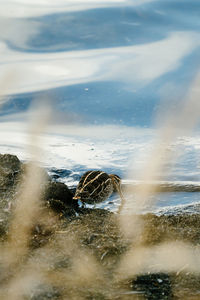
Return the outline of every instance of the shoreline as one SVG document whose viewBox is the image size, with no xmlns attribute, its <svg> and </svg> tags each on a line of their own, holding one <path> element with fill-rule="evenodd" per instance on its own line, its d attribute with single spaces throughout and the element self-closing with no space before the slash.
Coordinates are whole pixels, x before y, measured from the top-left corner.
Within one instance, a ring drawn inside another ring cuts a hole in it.
<svg viewBox="0 0 200 300">
<path fill-rule="evenodd" d="M 0 293 L 7 293 L 13 281 L 22 281 L 24 268 L 29 276 L 32 272 L 36 278 L 42 276 L 46 279 L 34 288 L 31 280 L 30 284 L 32 289 L 27 293 L 35 295 L 33 299 L 46 299 L 47 295 L 51 299 L 123 299 L 198 299 L 200 292 L 200 273 L 197 268 L 199 263 L 200 227 L 200 214 L 158 215 L 150 213 L 142 215 L 119 215 L 103 209 L 80 208 L 77 202 L 71 200 L 73 195 L 64 183 L 54 181 L 43 171 L 46 181 L 41 203 L 37 209 L 37 213 L 27 220 L 28 232 L 21 238 L 25 240 L 22 259 L 20 252 L 20 236 L 14 236 L 14 240 L 10 240 L 16 215 L 17 199 L 19 195 L 17 191 L 21 178 L 26 178 L 25 172 L 27 167 L 19 161 L 17 157 L 8 155 L 0 155 L 0 180 L 1 196 L 0 245 L 5 254 L 5 260 L 1 260 Z M 136 236 L 127 236 L 127 228 L 122 226 L 124 220 L 126 225 L 141 223 L 139 234 L 133 227 Z M 23 219 L 27 217 L 25 209 L 15 225 L 14 231 L 19 232 L 23 226 Z M 14 258 L 15 264 L 10 262 L 10 252 L 14 246 L 15 253 Z M 18 287 L 23 296 L 25 286 Z M 173 255 L 177 255 L 177 259 L 174 259 Z M 10 242 L 11 248 L 7 248 Z"/>
</svg>

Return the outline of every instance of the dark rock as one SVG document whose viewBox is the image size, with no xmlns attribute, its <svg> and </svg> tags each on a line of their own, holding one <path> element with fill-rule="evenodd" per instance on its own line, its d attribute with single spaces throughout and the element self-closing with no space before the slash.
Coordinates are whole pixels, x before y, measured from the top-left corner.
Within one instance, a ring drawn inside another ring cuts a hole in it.
<svg viewBox="0 0 200 300">
<path fill-rule="evenodd" d="M 70 206 L 74 206 L 75 201 L 72 199 L 73 195 L 72 193 L 64 183 L 58 182 L 50 182 L 47 186 L 45 193 L 45 200 L 50 200 L 52 199 L 59 200 L 65 205 Z"/>
<path fill-rule="evenodd" d="M 63 217 L 71 217 L 76 216 L 76 214 L 75 210 L 78 209 L 78 202 L 75 200 L 73 200 L 73 194 L 64 183 L 58 182 L 49 182 L 47 185 L 44 197 L 44 200 L 47 207 L 52 209 L 54 212 Z"/>
<path fill-rule="evenodd" d="M 7 154 L 0 154 L 0 187 L 1 191 L 5 191 L 9 188 L 12 188 L 13 186 L 17 181 L 17 176 L 19 173 L 21 169 L 21 163 L 17 157 L 18 156 Z"/>
<path fill-rule="evenodd" d="M 150 300 L 168 300 L 173 299 L 172 291 L 171 282 L 170 278 L 168 274 L 160 273 L 156 274 L 147 274 L 136 277 L 138 278 L 132 282 L 133 289 L 135 290 L 135 289 L 143 292 L 145 299 Z"/>
<path fill-rule="evenodd" d="M 7 154 L 0 154 L 0 197 L 1 195 L 0 202 L 0 238 L 4 238 L 2 237 L 7 233 L 9 225 L 9 221 L 11 214 L 12 203 L 13 203 L 16 192 L 16 188 L 19 181 L 20 176 L 21 172 L 21 168 L 22 164 L 17 157 L 18 156 Z"/>
<path fill-rule="evenodd" d="M 14 172 L 15 172 L 19 171 L 21 167 L 21 163 L 19 159 L 18 160 L 17 156 L 9 154 L 0 154 L 0 167 L 11 171 Z"/>
<path fill-rule="evenodd" d="M 48 208 L 50 208 L 61 217 L 72 217 L 76 216 L 75 208 L 67 206 L 67 205 L 60 200 L 54 199 L 49 199 L 51 200 L 47 200 L 46 204 Z"/>
<path fill-rule="evenodd" d="M 70 190 L 74 197 L 76 190 L 76 188 L 70 188 Z"/>
<path fill-rule="evenodd" d="M 50 199 L 48 200 L 47 201 L 47 207 L 52 208 L 55 212 L 60 213 L 62 212 L 63 214 L 64 212 L 65 211 L 67 207 L 61 200 L 54 199 Z"/>
</svg>

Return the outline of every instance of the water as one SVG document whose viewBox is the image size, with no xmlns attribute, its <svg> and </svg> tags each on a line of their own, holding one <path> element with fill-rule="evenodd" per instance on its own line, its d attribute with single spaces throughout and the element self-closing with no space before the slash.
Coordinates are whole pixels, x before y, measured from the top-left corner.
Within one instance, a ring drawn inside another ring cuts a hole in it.
<svg viewBox="0 0 200 300">
<path fill-rule="evenodd" d="M 7 98 L 3 98 L 0 113 L 0 127 L 1 131 L 0 152 L 17 154 L 20 159 L 25 160 L 30 158 L 27 149 L 28 140 L 27 121 L 30 109 L 35 102 L 50 103 L 53 108 L 53 115 L 49 132 L 43 136 L 43 155 L 40 162 L 58 179 L 73 187 L 77 184 L 81 174 L 90 169 L 99 169 L 118 174 L 125 180 L 131 168 L 135 180 L 140 170 L 145 166 L 157 135 L 155 120 L 162 120 L 165 113 L 177 111 L 184 100 L 199 69 L 200 29 L 200 3 L 194 0 L 168 1 L 135 0 L 81 1 L 76 0 L 68 1 L 59 0 L 50 5 L 47 1 L 8 1 L 1 2 L 0 19 L 0 60 L 1 68 L 0 77 L 2 94 L 7 94 Z M 175 164 L 166 161 L 165 172 L 161 175 L 162 180 L 195 182 L 200 180 L 199 162 L 200 136 L 197 128 L 195 132 L 183 134 L 170 144 L 168 150 L 177 157 Z M 172 193 L 157 196 L 155 210 L 175 211 L 175 207 L 187 207 L 198 202 L 198 193 Z M 109 200 L 99 206 L 115 210 L 120 200 L 114 196 L 114 204 Z"/>
</svg>

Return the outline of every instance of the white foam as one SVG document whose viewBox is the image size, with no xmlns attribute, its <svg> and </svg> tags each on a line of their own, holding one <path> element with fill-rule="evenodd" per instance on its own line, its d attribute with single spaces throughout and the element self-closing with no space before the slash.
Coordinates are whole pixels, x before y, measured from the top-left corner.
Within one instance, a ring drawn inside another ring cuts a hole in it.
<svg viewBox="0 0 200 300">
<path fill-rule="evenodd" d="M 73 126 L 62 126 L 62 133 L 54 132 L 50 129 L 51 134 L 45 134 L 41 137 L 43 152 L 42 164 L 48 167 L 72 169 L 76 166 L 81 166 L 87 168 L 101 169 L 106 168 L 121 169 L 125 168 L 128 163 L 129 155 L 136 146 L 132 136 L 134 131 L 127 127 L 113 126 L 108 126 L 103 127 L 93 126 L 89 127 L 75 126 L 73 132 Z M 28 127 L 26 123 L 18 122 L 2 122 L 0 125 L 1 136 L 0 145 L 0 153 L 12 153 L 18 155 L 20 159 L 28 159 L 29 155 L 27 151 L 29 142 Z M 95 137 L 95 132 L 98 132 L 98 138 Z M 136 129 L 135 136 L 139 134 Z"/>
</svg>

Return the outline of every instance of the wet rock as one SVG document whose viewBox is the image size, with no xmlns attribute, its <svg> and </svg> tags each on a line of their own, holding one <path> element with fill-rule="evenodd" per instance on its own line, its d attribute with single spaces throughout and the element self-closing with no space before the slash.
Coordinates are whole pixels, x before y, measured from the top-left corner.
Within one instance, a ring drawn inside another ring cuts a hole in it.
<svg viewBox="0 0 200 300">
<path fill-rule="evenodd" d="M 46 186 L 45 196 L 44 196 L 46 200 L 49 200 L 54 199 L 59 200 L 64 204 L 68 206 L 73 206 L 75 202 L 72 198 L 73 196 L 72 192 L 71 192 L 65 184 L 60 182 L 51 182 Z"/>
<path fill-rule="evenodd" d="M 60 214 L 63 216 L 68 217 L 75 216 L 75 210 L 78 209 L 78 202 L 72 199 L 73 198 L 73 194 L 64 183 L 58 182 L 49 182 L 46 187 L 46 189 L 44 195 L 44 200 L 46 204 L 47 207 L 52 209 L 55 213 Z"/>
<path fill-rule="evenodd" d="M 159 273 L 155 274 L 147 274 L 136 277 L 138 278 L 132 282 L 132 286 L 135 291 L 135 289 L 141 291 L 142 291 L 144 296 L 145 296 L 145 299 L 158 300 L 168 300 L 173 299 L 172 288 L 170 277 L 168 274 L 162 273 Z"/>
<path fill-rule="evenodd" d="M 46 201 L 46 206 L 54 211 L 59 217 L 63 218 L 67 218 L 69 220 L 71 218 L 76 216 L 76 209 L 72 207 L 65 205 L 62 201 L 54 199 L 49 199 L 51 200 Z"/>
</svg>

